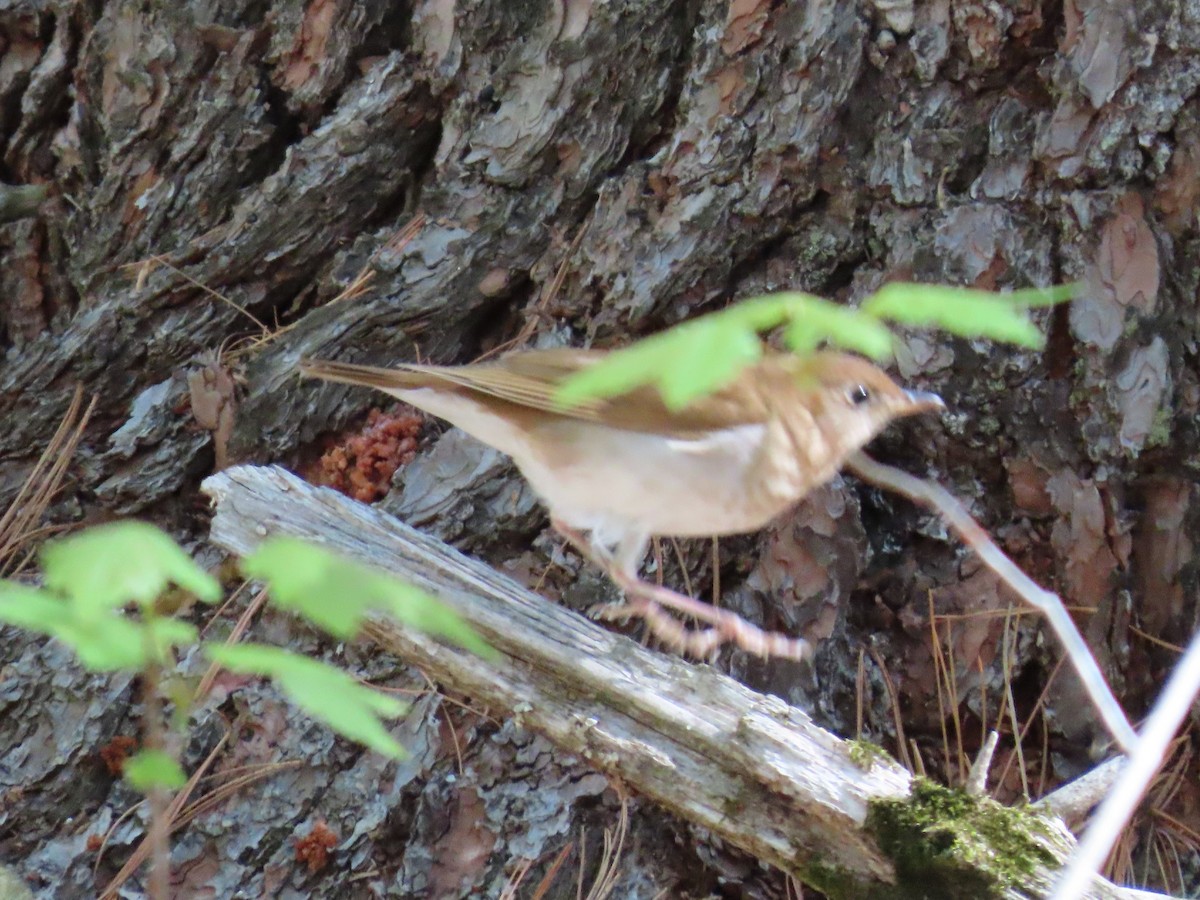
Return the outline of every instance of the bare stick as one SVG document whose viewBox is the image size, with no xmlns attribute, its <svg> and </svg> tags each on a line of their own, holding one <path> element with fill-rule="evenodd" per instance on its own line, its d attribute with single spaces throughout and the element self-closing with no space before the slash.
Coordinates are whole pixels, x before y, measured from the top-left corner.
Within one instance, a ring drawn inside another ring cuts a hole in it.
<svg viewBox="0 0 1200 900">
<path fill-rule="evenodd" d="M 1061 818 L 1068 826 L 1073 828 L 1084 821 L 1093 808 L 1097 805 L 1110 793 L 1127 761 L 1126 756 L 1117 756 L 1107 760 L 1084 774 L 1040 798 L 1033 806 L 1048 811 Z"/>
<path fill-rule="evenodd" d="M 1200 633 L 1194 635 L 1185 654 L 1179 661 L 1142 729 L 1140 738 L 1112 790 L 1099 807 L 1053 894 L 1053 900 L 1074 900 L 1082 896 L 1143 796 L 1151 780 L 1163 763 L 1168 748 L 1200 688 Z"/>
<path fill-rule="evenodd" d="M 1043 613 L 1061 642 L 1084 687 L 1111 734 L 1121 748 L 1129 752 L 1136 744 L 1138 738 L 1112 692 L 1095 659 L 1059 597 L 1036 584 L 1006 555 L 1001 551 L 956 498 L 937 484 L 917 478 L 898 469 L 881 464 L 860 452 L 850 458 L 846 467 L 868 482 L 900 494 L 937 512 L 947 523 L 979 556 L 982 561 L 1028 604 Z"/>
<path fill-rule="evenodd" d="M 985 742 L 972 765 L 965 786 L 966 792 L 973 796 L 984 796 L 986 792 L 988 774 L 998 742 L 999 735 L 997 731 L 992 730 L 988 734 Z"/>
</svg>

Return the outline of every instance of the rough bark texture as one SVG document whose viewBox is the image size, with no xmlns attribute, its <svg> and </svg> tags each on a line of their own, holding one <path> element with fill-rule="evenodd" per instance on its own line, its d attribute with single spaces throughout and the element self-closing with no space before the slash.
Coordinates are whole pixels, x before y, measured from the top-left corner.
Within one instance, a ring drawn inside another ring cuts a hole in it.
<svg viewBox="0 0 1200 900">
<path fill-rule="evenodd" d="M 1039 313 L 1050 344 L 1037 354 L 918 334 L 906 337 L 895 367 L 904 380 L 941 391 L 953 411 L 942 423 L 912 423 L 884 437 L 875 452 L 952 486 L 1025 568 L 1072 603 L 1133 717 L 1142 713 L 1175 656 L 1168 647 L 1196 628 L 1200 372 L 1196 352 L 1200 282 L 1200 4 L 1195 0 L 962 0 L 772 3 L 761 0 L 540 0 L 65 2 L 0 2 L 0 181 L 51 187 L 37 216 L 0 225 L 0 499 L 13 498 L 81 382 L 100 399 L 51 520 L 74 524 L 134 513 L 162 523 L 215 565 L 199 483 L 218 459 L 311 467 L 324 435 L 349 425 L 379 398 L 337 387 L 301 384 L 292 370 L 301 353 L 378 363 L 418 357 L 463 362 L 510 341 L 612 345 L 754 292 L 795 287 L 852 301 L 892 277 L 1002 287 L 1079 279 L 1087 289 L 1068 309 Z M 1033 794 L 1089 767 L 1103 754 L 1095 718 L 1033 622 L 1005 617 L 1011 599 L 928 516 L 849 481 L 837 481 L 761 536 L 722 542 L 717 565 L 723 605 L 821 642 L 815 674 L 728 656 L 718 666 L 805 708 L 842 735 L 862 731 L 952 780 L 990 726 L 1008 733 L 997 758 L 1001 797 L 1022 792 L 1011 732 L 1031 722 L 1023 764 Z M 595 872 L 600 829 L 616 822 L 614 794 L 584 761 L 559 752 L 498 709 L 486 717 L 426 696 L 402 726 L 414 755 L 398 767 L 360 753 L 257 692 L 223 767 L 295 759 L 303 764 L 252 786 L 176 834 L 179 894 L 303 896 L 496 896 L 521 859 L 537 860 L 521 891 L 530 892 L 568 841 L 576 844 L 553 890 L 572 897 L 574 871 Z M 0 852 L 44 896 L 91 897 L 124 858 L 143 827 L 138 815 L 117 825 L 98 868 L 89 845 L 135 798 L 98 760 L 115 737 L 137 733 L 131 681 L 83 674 L 60 647 L 5 630 L 0 646 Z M 568 605 L 592 604 L 605 588 L 538 534 L 545 524 L 510 469 L 481 449 L 430 429 L 387 502 Z M 783 876 L 635 799 L 616 896 L 782 896 Z M 715 579 L 709 546 L 663 547 L 666 576 L 709 592 Z M 328 868 L 313 874 L 295 861 L 293 841 L 320 818 L 340 839 Z M 394 659 L 350 646 L 339 659 L 366 677 L 420 686 Z M 1185 756 L 1185 779 L 1154 802 L 1195 827 L 1196 771 Z M 268 615 L 255 636 L 335 656 L 295 623 Z M 1128 847 L 1135 862 L 1162 858 L 1163 834 L 1149 817 Z M 222 731 L 215 717 L 197 730 L 187 762 L 200 760 Z M 365 270 L 373 275 L 365 294 L 331 302 Z M 425 218 L 410 241 L 395 238 L 419 213 Z M 289 328 L 264 344 L 258 322 Z M 931 662 L 933 632 L 951 682 Z M 214 832 L 238 838 L 207 851 Z"/>
</svg>

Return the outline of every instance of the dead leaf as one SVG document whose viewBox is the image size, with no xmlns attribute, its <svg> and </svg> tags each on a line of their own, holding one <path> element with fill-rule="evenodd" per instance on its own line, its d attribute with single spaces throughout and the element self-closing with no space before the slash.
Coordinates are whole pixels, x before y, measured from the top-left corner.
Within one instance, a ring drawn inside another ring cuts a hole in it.
<svg viewBox="0 0 1200 900">
<path fill-rule="evenodd" d="M 221 363 L 216 353 L 203 357 L 201 367 L 189 373 L 188 382 L 191 410 L 196 422 L 203 428 L 212 432 L 215 458 L 215 470 L 220 471 L 228 465 L 228 443 L 233 431 L 236 411 L 236 386 L 232 375 Z"/>
<path fill-rule="evenodd" d="M 1003 616 L 986 614 L 1000 611 L 1016 605 L 1016 599 L 1002 587 L 1002 581 L 992 570 L 972 560 L 964 565 L 962 580 L 934 589 L 933 593 L 934 607 L 938 614 L 957 614 L 950 632 L 953 643 L 953 658 L 959 670 L 956 678 L 961 690 L 972 683 L 967 674 L 987 668 L 997 657 L 1002 640 L 1005 621 Z"/>
<path fill-rule="evenodd" d="M 1024 513 L 1036 517 L 1045 517 L 1053 514 L 1054 508 L 1047 487 L 1049 472 L 1035 461 L 1028 458 L 1017 458 L 1004 461 L 1015 506 Z"/>
</svg>

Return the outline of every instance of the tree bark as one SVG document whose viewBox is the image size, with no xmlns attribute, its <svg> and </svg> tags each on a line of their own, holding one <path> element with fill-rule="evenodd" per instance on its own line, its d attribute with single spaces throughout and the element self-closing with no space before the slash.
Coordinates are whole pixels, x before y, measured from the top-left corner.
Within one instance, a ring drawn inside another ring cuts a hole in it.
<svg viewBox="0 0 1200 900">
<path fill-rule="evenodd" d="M 461 363 L 513 343 L 613 346 L 754 293 L 799 288 L 853 303 L 890 278 L 1001 288 L 1079 280 L 1085 289 L 1069 307 L 1035 313 L 1050 341 L 1040 353 L 916 333 L 903 336 L 894 371 L 907 383 L 940 391 L 953 410 L 942 422 L 906 423 L 872 451 L 951 487 L 1029 573 L 1067 599 L 1134 719 L 1147 708 L 1184 638 L 1196 629 L 1200 371 L 1197 362 L 1200 16 L 1195 0 L 764 2 L 696 0 L 186 2 L 33 0 L 0 6 L 0 181 L 49 189 L 35 215 L 0 224 L 0 502 L 10 502 L 59 426 L 78 383 L 98 401 L 47 523 L 72 526 L 135 514 L 161 523 L 216 567 L 199 483 L 217 462 L 279 463 L 311 472 L 328 436 L 357 422 L 378 396 L 296 380 L 301 354 L 380 364 L 417 358 Z M 1009 616 L 1010 600 L 928 514 L 841 478 L 759 536 L 722 542 L 663 548 L 661 570 L 765 626 L 804 635 L 819 645 L 815 678 L 727 653 L 717 665 L 750 686 L 811 710 L 823 727 L 884 742 L 901 758 L 954 782 L 990 727 L 1002 730 L 995 791 L 1005 800 L 1050 789 L 1103 758 L 1098 721 L 1034 620 Z M 218 770 L 288 759 L 305 763 L 249 788 L 174 835 L 178 894 L 498 896 L 520 860 L 536 860 L 521 890 L 529 892 L 571 841 L 558 888 L 596 871 L 600 830 L 617 822 L 618 799 L 586 762 L 517 727 L 424 695 L 404 724 L 413 758 L 390 766 L 291 716 L 280 699 L 224 683 L 238 739 Z M 0 644 L 0 862 L 17 868 L 41 896 L 93 897 L 140 837 L 140 818 L 118 822 L 98 866 L 90 844 L 135 798 L 99 759 L 116 736 L 137 734 L 137 686 L 81 672 L 61 647 L 6 630 Z M 590 606 L 607 588 L 538 534 L 546 524 L 510 467 L 460 437 L 426 428 L 416 461 L 400 469 L 388 504 L 569 606 Z M 636 798 L 615 896 L 782 896 L 783 875 Z M 1159 799 L 1166 814 L 1134 826 L 1133 860 L 1155 859 L 1167 817 L 1198 827 L 1187 787 Z M 340 660 L 375 682 L 423 690 L 424 682 L 389 657 L 349 647 Z M 293 840 L 321 818 L 340 838 L 328 868 L 312 874 L 295 861 Z M 339 655 L 296 624 L 268 614 L 255 633 L 323 656 Z M 224 731 L 215 715 L 198 727 L 186 760 L 194 766 Z M 1181 756 L 1179 784 L 1197 784 L 1195 763 Z M 1163 871 L 1153 883 L 1183 891 L 1188 884 Z"/>
</svg>

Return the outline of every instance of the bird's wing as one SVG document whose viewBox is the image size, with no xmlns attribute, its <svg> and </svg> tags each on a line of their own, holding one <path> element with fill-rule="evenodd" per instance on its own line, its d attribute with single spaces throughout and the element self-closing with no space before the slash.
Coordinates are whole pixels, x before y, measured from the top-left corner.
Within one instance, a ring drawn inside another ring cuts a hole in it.
<svg viewBox="0 0 1200 900">
<path fill-rule="evenodd" d="M 613 398 L 589 400 L 565 409 L 556 399 L 557 390 L 567 377 L 595 363 L 607 354 L 603 351 L 583 351 L 564 348 L 520 353 L 497 362 L 459 367 L 404 367 L 437 375 L 438 379 L 464 387 L 479 400 L 490 398 L 503 403 L 551 413 L 566 418 L 600 423 L 623 430 L 661 433 L 668 436 L 684 438 L 712 430 L 762 422 L 768 413 L 762 398 L 746 392 L 741 386 L 749 371 L 733 384 L 681 410 L 669 410 L 654 387 L 642 387 Z"/>
<path fill-rule="evenodd" d="M 458 366 L 402 366 L 404 370 L 436 377 L 439 381 L 464 388 L 479 401 L 489 398 L 524 408 L 555 413 L 578 419 L 595 420 L 605 401 L 599 400 L 587 401 L 571 409 L 564 409 L 555 398 L 557 390 L 566 378 L 603 357 L 603 352 L 563 349 L 521 352 L 495 362 Z"/>
</svg>

